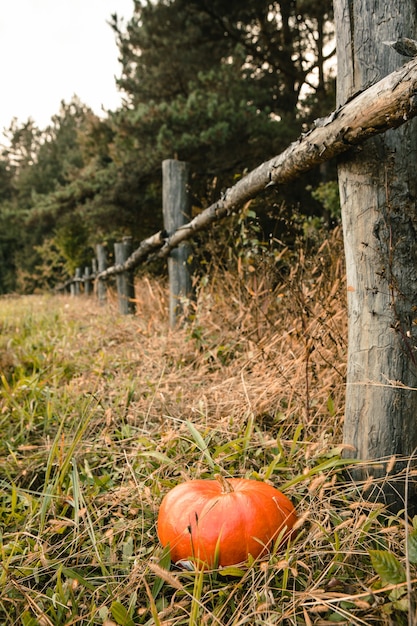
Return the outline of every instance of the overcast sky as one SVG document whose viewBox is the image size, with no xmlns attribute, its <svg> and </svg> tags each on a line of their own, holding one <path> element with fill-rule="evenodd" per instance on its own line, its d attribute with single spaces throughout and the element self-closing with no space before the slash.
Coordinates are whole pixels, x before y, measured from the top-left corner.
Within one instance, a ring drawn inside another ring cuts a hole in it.
<svg viewBox="0 0 417 626">
<path fill-rule="evenodd" d="M 20 122 L 25 122 L 30 116 L 41 129 L 45 128 L 54 114 L 58 113 L 61 100 L 69 101 L 75 94 L 98 114 L 102 114 L 102 108 L 113 110 L 121 103 L 121 97 L 116 88 L 115 77 L 120 75 L 120 66 L 118 62 L 118 50 L 113 32 L 108 23 L 113 12 L 128 20 L 133 16 L 133 0 L 0 0 L 0 143 L 4 142 L 3 129 L 9 127 L 13 117 L 17 117 Z"/>
</svg>

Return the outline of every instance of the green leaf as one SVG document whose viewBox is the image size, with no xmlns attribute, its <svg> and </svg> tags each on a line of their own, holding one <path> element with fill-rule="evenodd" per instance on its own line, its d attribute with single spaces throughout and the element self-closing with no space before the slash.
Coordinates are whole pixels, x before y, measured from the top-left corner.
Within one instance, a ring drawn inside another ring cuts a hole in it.
<svg viewBox="0 0 417 626">
<path fill-rule="evenodd" d="M 221 568 L 218 572 L 219 576 L 225 577 L 229 576 L 242 578 L 246 572 L 242 569 L 238 567 L 234 566 L 228 566 Z"/>
<path fill-rule="evenodd" d="M 371 558 L 372 566 L 385 584 L 397 584 L 405 581 L 406 577 L 405 571 L 403 567 L 396 557 L 390 552 L 382 550 L 370 550 L 369 553 Z"/>
<path fill-rule="evenodd" d="M 130 535 L 123 544 L 122 555 L 122 557 L 123 563 L 127 563 L 132 557 L 134 550 L 133 539 Z"/>
<path fill-rule="evenodd" d="M 407 538 L 408 548 L 408 558 L 411 563 L 417 563 L 417 529 L 415 529 L 409 534 Z"/>
<path fill-rule="evenodd" d="M 280 485 L 280 490 L 284 491 L 288 489 L 294 485 L 307 480 L 312 476 L 325 471 L 330 470 L 334 470 L 352 464 L 362 462 L 358 459 L 346 458 L 339 458 L 334 457 L 325 460 L 312 468 L 307 472 L 298 475 L 284 483 Z"/>
<path fill-rule="evenodd" d="M 158 562 L 158 565 L 162 568 L 166 570 L 170 569 L 171 562 L 170 553 L 170 547 L 169 542 L 164 548 L 162 552 L 161 557 Z M 161 578 L 157 576 L 154 582 L 151 593 L 153 598 L 156 599 L 160 591 L 163 586 L 165 581 Z"/>
<path fill-rule="evenodd" d="M 141 458 L 152 458 L 164 464 L 169 464 L 172 462 L 170 458 L 166 455 L 160 452 L 151 450 L 146 450 L 148 451 L 142 451 L 137 455 Z"/>
<path fill-rule="evenodd" d="M 114 601 L 111 605 L 111 612 L 114 620 L 121 626 L 135 626 L 134 623 L 127 610 L 119 601 Z"/>
<path fill-rule="evenodd" d="M 409 609 L 409 602 L 407 597 L 403 597 L 398 600 L 395 600 L 393 603 L 394 608 L 398 611 L 400 611 L 404 613 L 407 613 Z"/>
<path fill-rule="evenodd" d="M 76 571 L 74 569 L 63 566 L 59 563 L 50 563 L 51 567 L 55 569 L 63 574 L 68 578 L 75 580 L 86 588 L 92 591 L 96 590 L 94 584 L 89 581 Z"/>
<path fill-rule="evenodd" d="M 291 443 L 290 456 L 293 456 L 297 448 L 297 444 L 300 437 L 302 433 L 304 426 L 300 423 L 296 428 L 295 433 L 294 435 Z"/>
<path fill-rule="evenodd" d="M 327 618 L 329 622 L 334 623 L 341 623 L 346 624 L 346 614 L 342 614 L 337 612 L 333 612 Z"/>
<path fill-rule="evenodd" d="M 334 401 L 331 395 L 329 395 L 327 401 L 327 408 L 330 416 L 333 417 L 334 417 L 336 413 Z"/>
<path fill-rule="evenodd" d="M 21 616 L 21 618 L 22 626 L 39 626 L 39 622 L 28 612 L 30 611 L 24 611 Z"/>
<path fill-rule="evenodd" d="M 203 454 L 211 468 L 214 469 L 215 465 L 213 460 L 209 452 L 208 447 L 202 436 L 196 428 L 190 421 L 186 420 L 186 424 L 188 429 L 194 440 L 197 446 Z"/>
</svg>

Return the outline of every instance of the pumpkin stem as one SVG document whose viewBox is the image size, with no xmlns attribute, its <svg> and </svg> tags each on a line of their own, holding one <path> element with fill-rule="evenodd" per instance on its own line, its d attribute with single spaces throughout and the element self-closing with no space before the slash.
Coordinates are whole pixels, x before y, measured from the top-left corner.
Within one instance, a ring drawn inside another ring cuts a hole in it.
<svg viewBox="0 0 417 626">
<path fill-rule="evenodd" d="M 222 475 L 216 473 L 215 477 L 221 485 L 222 489 L 222 493 L 230 493 L 234 491 L 234 490 L 232 486 Z"/>
</svg>

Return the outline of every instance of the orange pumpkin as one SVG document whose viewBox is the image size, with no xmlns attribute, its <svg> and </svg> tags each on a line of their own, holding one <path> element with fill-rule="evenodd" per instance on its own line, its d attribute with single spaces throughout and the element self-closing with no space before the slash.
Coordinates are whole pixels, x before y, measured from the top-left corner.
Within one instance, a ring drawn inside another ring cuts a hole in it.
<svg viewBox="0 0 417 626">
<path fill-rule="evenodd" d="M 297 517 L 294 507 L 287 497 L 269 484 L 247 479 L 225 479 L 219 476 L 217 480 L 194 480 L 179 484 L 166 494 L 161 503 L 158 518 L 158 535 L 161 543 L 164 547 L 169 544 L 172 561 L 191 560 L 201 561 L 212 567 L 233 565 L 246 561 L 250 554 L 254 559 L 264 554 L 283 529 L 288 529 L 284 536 L 288 537 Z"/>
</svg>

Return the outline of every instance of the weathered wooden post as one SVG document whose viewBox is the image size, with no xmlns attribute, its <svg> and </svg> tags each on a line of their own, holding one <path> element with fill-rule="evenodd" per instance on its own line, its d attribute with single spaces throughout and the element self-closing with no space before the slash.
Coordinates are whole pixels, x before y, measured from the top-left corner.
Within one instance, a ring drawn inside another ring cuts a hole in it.
<svg viewBox="0 0 417 626">
<path fill-rule="evenodd" d="M 76 268 L 75 272 L 74 281 L 71 285 L 71 295 L 77 296 L 80 295 L 80 288 L 81 272 L 81 268 Z"/>
<path fill-rule="evenodd" d="M 97 244 L 96 247 L 97 261 L 97 265 L 98 273 L 105 271 L 107 267 L 107 263 L 106 250 L 104 244 Z M 106 303 L 107 299 L 107 292 L 106 281 L 99 278 L 97 281 L 97 294 L 99 302 L 102 306 Z"/>
<path fill-rule="evenodd" d="M 169 159 L 162 162 L 163 187 L 163 213 L 165 229 L 170 235 L 191 219 L 191 205 L 189 200 L 188 187 L 189 163 Z M 187 243 L 182 243 L 170 253 L 168 260 L 169 288 L 170 292 L 169 305 L 169 318 L 171 328 L 176 325 L 178 318 L 183 317 L 187 312 L 187 302 L 193 297 L 191 274 L 188 261 L 191 254 L 191 246 Z"/>
<path fill-rule="evenodd" d="M 417 368 L 416 347 L 417 343 L 416 306 L 417 276 L 417 182 L 414 157 L 417 153 L 417 122 L 415 118 L 397 129 L 368 140 L 360 151 L 350 152 L 338 161 L 338 168 L 346 258 L 348 317 L 349 322 L 344 441 L 347 455 L 367 462 L 351 471 L 354 479 L 368 481 L 370 477 L 381 482 L 367 496 L 383 500 L 397 512 L 407 506 L 409 516 L 417 514 L 416 450 L 417 446 Z M 400 12 L 395 2 L 360 0 L 338 0 L 334 3 L 338 43 L 338 101 L 343 103 L 375 81 L 402 66 L 405 60 L 383 41 L 396 41 L 401 34 L 417 39 L 417 8 L 414 0 L 403 0 Z"/>
<path fill-rule="evenodd" d="M 135 311 L 135 306 L 134 271 L 128 271 L 116 275 L 116 282 L 118 295 L 119 311 L 123 314 L 133 314 Z M 132 237 L 124 237 L 122 243 L 114 243 L 115 259 L 115 265 L 123 265 L 132 252 Z"/>
<path fill-rule="evenodd" d="M 84 292 L 87 297 L 91 294 L 92 290 L 91 268 L 86 266 L 84 270 L 83 283 L 84 281 Z"/>
</svg>

